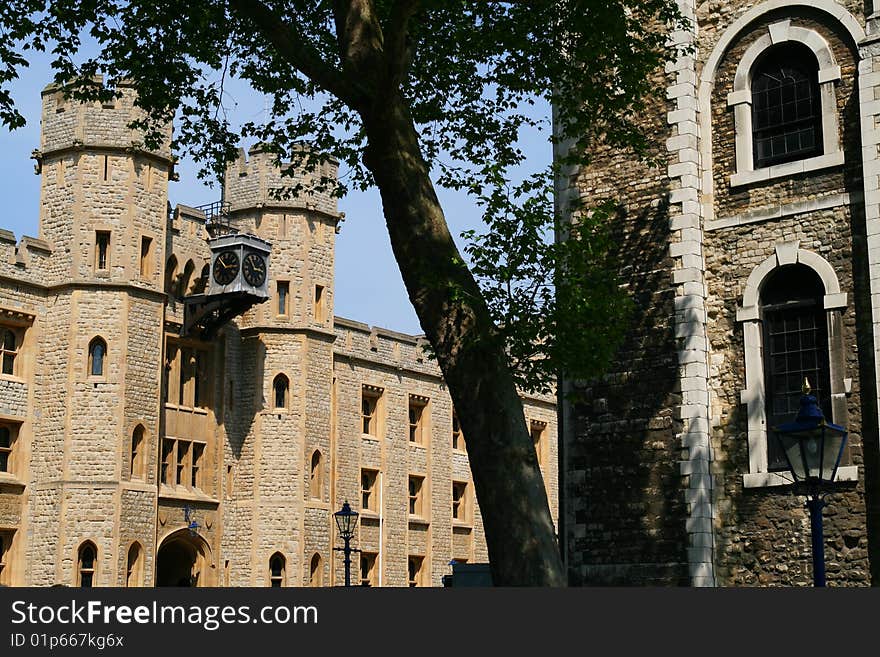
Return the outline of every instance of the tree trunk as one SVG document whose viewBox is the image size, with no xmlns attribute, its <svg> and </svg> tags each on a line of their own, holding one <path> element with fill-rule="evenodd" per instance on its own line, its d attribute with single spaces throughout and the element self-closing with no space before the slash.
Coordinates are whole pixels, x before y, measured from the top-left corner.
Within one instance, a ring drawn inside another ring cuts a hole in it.
<svg viewBox="0 0 880 657">
<path fill-rule="evenodd" d="M 368 140 L 364 163 L 373 174 L 381 195 L 390 239 L 408 294 L 444 375 L 465 437 L 475 488 L 482 515 L 494 584 L 500 586 L 565 586 L 565 576 L 543 481 L 518 394 L 509 370 L 506 352 L 476 283 L 453 242 L 419 147 L 418 137 L 406 108 L 399 100 L 386 98 L 380 106 L 361 111 Z"/>
</svg>

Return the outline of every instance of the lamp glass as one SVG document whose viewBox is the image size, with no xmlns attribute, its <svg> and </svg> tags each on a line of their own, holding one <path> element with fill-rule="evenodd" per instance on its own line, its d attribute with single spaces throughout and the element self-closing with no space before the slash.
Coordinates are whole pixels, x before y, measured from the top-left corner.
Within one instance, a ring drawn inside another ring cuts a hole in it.
<svg viewBox="0 0 880 657">
<path fill-rule="evenodd" d="M 358 516 L 359 514 L 351 509 L 347 501 L 345 501 L 341 510 L 333 514 L 341 537 L 351 537 L 356 527 Z"/>
</svg>

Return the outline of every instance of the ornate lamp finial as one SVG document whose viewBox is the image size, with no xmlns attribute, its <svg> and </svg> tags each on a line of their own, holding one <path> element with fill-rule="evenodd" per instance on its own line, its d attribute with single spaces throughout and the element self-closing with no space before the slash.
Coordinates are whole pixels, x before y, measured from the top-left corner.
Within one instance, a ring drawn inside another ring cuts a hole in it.
<svg viewBox="0 0 880 657">
<path fill-rule="evenodd" d="M 806 395 L 810 394 L 811 390 L 811 387 L 808 378 L 805 377 L 804 382 L 802 389 L 803 394 Z"/>
</svg>

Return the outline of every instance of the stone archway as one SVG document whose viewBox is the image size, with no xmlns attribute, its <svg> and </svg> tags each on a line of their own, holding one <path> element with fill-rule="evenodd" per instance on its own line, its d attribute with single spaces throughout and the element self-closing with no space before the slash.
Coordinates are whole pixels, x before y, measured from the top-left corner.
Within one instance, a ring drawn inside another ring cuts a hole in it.
<svg viewBox="0 0 880 657">
<path fill-rule="evenodd" d="M 207 580 L 211 563 L 209 547 L 201 536 L 194 534 L 187 529 L 181 529 L 167 536 L 162 542 L 157 552 L 156 565 L 155 586 L 202 587 L 211 585 Z"/>
</svg>

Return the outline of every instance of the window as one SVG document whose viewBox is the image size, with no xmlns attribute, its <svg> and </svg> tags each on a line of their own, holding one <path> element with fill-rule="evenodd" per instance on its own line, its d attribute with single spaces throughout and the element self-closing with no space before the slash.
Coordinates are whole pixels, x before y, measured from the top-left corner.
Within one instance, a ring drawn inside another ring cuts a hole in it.
<svg viewBox="0 0 880 657">
<path fill-rule="evenodd" d="M 361 552 L 360 559 L 360 582 L 361 586 L 375 587 L 378 586 L 378 570 L 377 566 L 378 560 L 378 554 L 367 552 Z"/>
<path fill-rule="evenodd" d="M 310 476 L 310 494 L 312 499 L 322 499 L 323 485 L 323 461 L 321 451 L 315 450 L 312 455 L 311 459 Z"/>
<path fill-rule="evenodd" d="M 324 286 L 317 285 L 315 286 L 314 307 L 314 320 L 317 322 L 325 322 L 324 303 Z"/>
<path fill-rule="evenodd" d="M 410 555 L 408 559 L 408 583 L 409 587 L 416 587 L 423 586 L 422 577 L 422 570 L 424 558 L 421 556 L 416 556 Z"/>
<path fill-rule="evenodd" d="M 0 327 L 0 331 L 2 335 L 2 343 L 0 343 L 0 352 L 2 352 L 2 373 L 6 375 L 14 375 L 16 370 L 15 365 L 18 353 L 19 343 L 18 337 L 15 331 L 9 328 Z"/>
<path fill-rule="evenodd" d="M 108 256 L 109 258 L 110 235 L 109 231 L 96 231 L 95 250 L 95 270 L 105 270 L 109 269 Z"/>
<path fill-rule="evenodd" d="M 285 374 L 278 374 L 273 381 L 274 407 L 277 410 L 287 409 L 288 405 L 289 389 L 289 381 Z"/>
<path fill-rule="evenodd" d="M 467 494 L 467 482 L 452 482 L 452 519 L 461 522 L 469 522 L 469 514 Z"/>
<path fill-rule="evenodd" d="M 88 371 L 91 376 L 104 376 L 104 362 L 107 351 L 107 346 L 105 341 L 101 337 L 96 337 L 90 342 L 88 350 L 89 354 Z"/>
<path fill-rule="evenodd" d="M 270 587 L 284 587 L 286 582 L 285 561 L 284 556 L 276 552 L 270 559 L 269 567 L 270 571 Z"/>
<path fill-rule="evenodd" d="M 0 472 L 13 473 L 15 468 L 14 455 L 14 450 L 18 432 L 18 425 L 7 423 L 0 423 Z"/>
<path fill-rule="evenodd" d="M 735 171 L 730 179 L 731 186 L 751 184 L 843 164 L 844 158 L 841 148 L 835 84 L 841 77 L 841 71 L 827 42 L 819 33 L 808 28 L 792 25 L 790 20 L 781 20 L 760 31 L 740 58 L 727 101 L 734 111 L 735 147 Z"/>
<path fill-rule="evenodd" d="M 455 450 L 465 451 L 465 445 L 459 421 L 456 413 L 453 410 L 452 423 L 452 429 L 451 433 L 452 437 L 452 448 Z"/>
<path fill-rule="evenodd" d="M 411 475 L 409 478 L 408 489 L 408 502 L 410 515 L 419 516 L 423 516 L 423 499 L 422 490 L 424 481 L 424 477 Z"/>
<path fill-rule="evenodd" d="M 789 265 L 778 269 L 769 276 L 761 291 L 765 353 L 764 361 L 765 373 L 766 413 L 769 428 L 794 420 L 798 411 L 804 380 L 808 380 L 823 412 L 830 416 L 831 410 L 827 326 L 826 314 L 822 306 L 824 291 L 821 280 L 812 270 L 802 265 Z M 771 439 L 768 443 L 768 471 L 786 470 L 786 460 L 776 441 Z"/>
<path fill-rule="evenodd" d="M 539 466 L 543 466 L 545 461 L 544 448 L 545 450 L 544 432 L 546 428 L 546 423 L 541 421 L 533 420 L 530 423 L 530 432 L 537 458 Z"/>
<path fill-rule="evenodd" d="M 378 470 L 361 469 L 361 476 L 362 498 L 362 510 L 378 512 L 378 499 L 377 486 Z"/>
<path fill-rule="evenodd" d="M 160 466 L 160 483 L 168 485 L 182 486 L 197 489 L 204 488 L 205 483 L 202 479 L 206 443 L 167 437 L 162 439 L 162 460 Z"/>
<path fill-rule="evenodd" d="M 379 402 L 382 393 L 382 389 L 377 387 L 364 385 L 362 388 L 362 397 L 361 401 L 362 413 L 362 430 L 364 434 L 368 434 L 374 436 L 378 436 L 378 410 Z"/>
<path fill-rule="evenodd" d="M 146 451 L 145 444 L 145 430 L 143 426 L 139 424 L 135 428 L 132 434 L 130 456 L 130 478 L 134 478 L 143 479 L 145 472 Z"/>
<path fill-rule="evenodd" d="M 781 464 L 772 430 L 775 425 L 793 420 L 798 408 L 804 378 L 808 378 L 826 419 L 839 425 L 848 426 L 847 394 L 850 383 L 846 375 L 843 315 L 848 306 L 847 294 L 842 292 L 834 268 L 818 254 L 799 247 L 798 240 L 775 245 L 775 252 L 756 267 L 748 277 L 736 318 L 742 325 L 745 380 L 740 396 L 745 407 L 743 414 L 747 431 L 749 470 L 742 475 L 744 488 L 785 485 L 791 483 L 789 478 L 776 472 Z M 849 455 L 846 451 L 837 475 L 839 481 L 854 481 L 858 479 L 858 467 L 849 462 Z"/>
<path fill-rule="evenodd" d="M 179 282 L 179 286 L 177 296 L 183 297 L 190 293 L 190 288 L 193 281 L 193 276 L 195 269 L 195 263 L 189 259 L 185 265 L 183 273 Z"/>
<path fill-rule="evenodd" d="M 142 236 L 141 240 L 140 261 L 140 276 L 143 278 L 147 278 L 151 273 L 152 251 L 152 247 L 153 241 L 151 237 L 146 236 Z"/>
<path fill-rule="evenodd" d="M 288 316 L 288 310 L 289 286 L 289 281 L 276 281 L 277 301 L 277 314 L 280 316 Z"/>
<path fill-rule="evenodd" d="M 175 282 L 177 275 L 177 268 L 178 264 L 176 256 L 171 255 L 166 263 L 165 274 L 164 289 L 165 293 L 171 296 L 174 296 L 176 292 L 175 286 Z"/>
<path fill-rule="evenodd" d="M 86 542 L 79 547 L 78 556 L 77 579 L 77 586 L 85 588 L 92 588 L 95 584 L 97 553 L 97 549 L 94 544 L 90 542 Z"/>
<path fill-rule="evenodd" d="M 409 400 L 408 414 L 409 420 L 409 441 L 416 444 L 425 444 L 427 436 L 423 421 L 428 398 L 415 395 L 410 395 Z"/>
<path fill-rule="evenodd" d="M 315 587 L 319 587 L 323 586 L 323 566 L 322 559 L 319 553 L 315 553 L 312 557 L 310 562 L 309 577 L 309 586 Z"/>
<path fill-rule="evenodd" d="M 110 170 L 109 172 L 110 167 L 109 156 L 104 154 L 103 159 L 103 181 L 108 181 Z"/>
<path fill-rule="evenodd" d="M 806 45 L 795 42 L 786 42 L 766 50 L 754 67 L 752 77 L 752 125 L 755 169 L 822 154 L 821 125 L 821 111 L 818 82 L 818 65 L 815 57 Z"/>
<path fill-rule="evenodd" d="M 11 578 L 11 572 L 10 557 L 13 533 L 9 531 L 0 531 L 0 585 L 10 586 Z"/>
<path fill-rule="evenodd" d="M 144 554 L 142 546 L 138 542 L 134 542 L 129 549 L 127 559 L 126 582 L 126 587 L 139 587 L 143 586 L 143 574 Z"/>
</svg>

